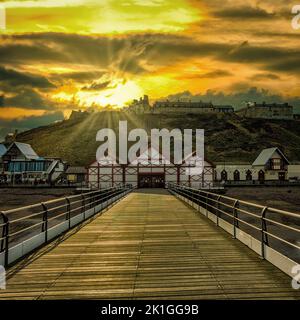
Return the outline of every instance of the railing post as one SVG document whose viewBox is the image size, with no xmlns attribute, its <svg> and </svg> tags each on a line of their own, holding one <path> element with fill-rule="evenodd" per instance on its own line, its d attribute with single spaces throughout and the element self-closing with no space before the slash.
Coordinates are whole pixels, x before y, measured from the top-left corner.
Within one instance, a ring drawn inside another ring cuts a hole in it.
<svg viewBox="0 0 300 320">
<path fill-rule="evenodd" d="M 206 193 L 206 217 L 208 217 L 208 199 L 209 201 L 208 193 Z"/>
<path fill-rule="evenodd" d="M 199 188 L 198 192 L 197 203 L 198 201 L 197 205 L 198 203 L 198 212 L 200 212 L 200 194 L 201 190 Z"/>
<path fill-rule="evenodd" d="M 67 209 L 66 220 L 68 220 L 68 227 L 70 230 L 71 226 L 71 203 L 69 198 L 67 196 L 65 199 L 67 203 Z"/>
<path fill-rule="evenodd" d="M 0 248 L 0 253 L 4 251 L 5 247 L 5 239 L 6 225 L 7 221 L 6 223 L 7 218 L 5 214 L 2 212 L 0 212 L 0 216 L 2 217 L 2 223 L 0 224 L 3 224 L 2 229 L 1 237 Z"/>
<path fill-rule="evenodd" d="M 233 208 L 233 228 L 234 226 L 233 231 L 233 239 L 236 239 L 237 222 L 237 209 L 239 202 L 237 199 L 234 203 Z"/>
<path fill-rule="evenodd" d="M 84 194 L 81 194 L 82 200 L 82 208 L 83 218 L 85 221 L 86 215 L 86 209 L 85 198 Z"/>
<path fill-rule="evenodd" d="M 217 211 L 216 218 L 217 216 L 216 225 L 219 226 L 219 222 L 220 210 L 219 212 L 220 208 L 220 200 L 221 196 L 219 195 L 217 199 Z"/>
<path fill-rule="evenodd" d="M 45 232 L 45 243 L 49 242 L 48 241 L 48 211 L 47 206 L 43 203 L 41 203 L 43 210 L 43 219 L 42 232 Z"/>
<path fill-rule="evenodd" d="M 8 266 L 9 250 L 9 220 L 7 216 L 2 212 L 1 213 L 0 212 L 1 216 L 2 216 L 4 225 L 3 228 L 2 237 L 5 239 L 2 239 L 1 243 L 1 253 L 4 249 L 5 250 L 4 257 L 4 267 L 6 267 Z M 3 249 L 2 247 L 3 245 Z"/>
<path fill-rule="evenodd" d="M 261 215 L 261 259 L 265 259 L 265 244 L 268 244 L 267 238 L 265 232 L 267 231 L 267 227 L 265 219 L 266 213 L 268 209 L 268 207 L 264 207 L 262 210 Z"/>
</svg>

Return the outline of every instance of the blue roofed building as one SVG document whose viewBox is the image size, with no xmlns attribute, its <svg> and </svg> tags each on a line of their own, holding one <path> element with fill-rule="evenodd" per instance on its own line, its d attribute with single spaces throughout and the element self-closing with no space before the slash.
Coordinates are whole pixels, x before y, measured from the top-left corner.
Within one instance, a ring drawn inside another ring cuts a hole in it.
<svg viewBox="0 0 300 320">
<path fill-rule="evenodd" d="M 4 169 L 3 161 L 2 160 L 2 156 L 6 153 L 7 149 L 5 145 L 4 144 L 0 144 L 0 182 L 1 182 Z"/>
<path fill-rule="evenodd" d="M 7 149 L 5 145 L 4 144 L 0 144 L 0 158 L 2 158 L 2 156 L 6 153 Z"/>
<path fill-rule="evenodd" d="M 48 158 L 40 157 L 29 144 L 17 142 L 13 142 L 2 155 L 2 159 L 3 167 L 1 180 L 11 184 L 30 184 L 45 183 L 50 184 L 58 180 L 64 172 L 67 164 L 60 159 Z"/>
</svg>

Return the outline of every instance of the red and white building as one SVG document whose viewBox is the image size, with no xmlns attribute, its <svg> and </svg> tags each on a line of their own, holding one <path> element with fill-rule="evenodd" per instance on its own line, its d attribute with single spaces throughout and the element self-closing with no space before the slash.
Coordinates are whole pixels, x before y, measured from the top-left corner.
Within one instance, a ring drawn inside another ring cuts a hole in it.
<svg viewBox="0 0 300 320">
<path fill-rule="evenodd" d="M 175 183 L 195 188 L 204 188 L 206 189 L 213 188 L 214 174 L 215 166 L 210 162 L 206 160 L 204 161 L 203 172 L 202 174 L 194 174 L 195 164 L 189 159 L 192 159 L 192 155 L 186 158 L 180 166 L 165 160 L 164 157 L 151 147 L 148 150 L 135 159 L 136 160 L 126 165 L 119 164 L 112 161 L 102 160 L 93 162 L 88 168 L 88 173 L 87 175 L 89 187 L 92 189 L 105 188 L 122 184 L 128 184 L 142 188 L 157 188 L 164 187 L 166 183 Z M 157 154 L 151 159 L 159 159 L 159 161 L 151 161 L 147 156 L 151 154 Z"/>
</svg>

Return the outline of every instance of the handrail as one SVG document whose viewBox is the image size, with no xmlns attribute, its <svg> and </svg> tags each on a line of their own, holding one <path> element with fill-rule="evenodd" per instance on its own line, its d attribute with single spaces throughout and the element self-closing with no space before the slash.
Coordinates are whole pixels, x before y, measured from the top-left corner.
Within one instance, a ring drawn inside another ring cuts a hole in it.
<svg viewBox="0 0 300 320">
<path fill-rule="evenodd" d="M 25 241 L 31 239 L 35 236 L 44 233 L 45 235 L 43 244 L 47 243 L 49 239 L 49 230 L 58 226 L 65 221 L 68 221 L 68 227 L 64 232 L 69 231 L 72 227 L 71 220 L 81 215 L 80 221 L 86 220 L 86 212 L 94 209 L 101 205 L 101 210 L 109 206 L 109 200 L 115 198 L 116 200 L 130 192 L 136 186 L 128 185 L 119 185 L 117 186 L 93 191 L 65 197 L 31 205 L 8 210 L 0 212 L 0 254 L 4 252 L 4 266 L 9 265 L 9 252 L 11 248 L 16 246 Z M 24 212 L 28 213 L 24 216 L 20 216 Z M 99 213 L 95 209 L 93 214 Z M 33 234 L 37 228 L 38 233 Z M 18 217 L 12 217 L 15 213 Z M 32 211 L 37 209 L 37 212 Z"/>
<path fill-rule="evenodd" d="M 298 243 L 300 231 L 300 214 L 293 213 L 287 211 L 264 206 L 214 193 L 195 189 L 181 185 L 169 183 L 167 187 L 175 193 L 201 206 L 212 214 L 216 216 L 218 226 L 221 213 L 226 221 L 233 226 L 233 237 L 236 238 L 236 233 L 238 229 L 248 228 L 246 232 L 261 242 L 261 257 L 265 259 L 265 247 L 269 247 L 282 254 L 291 260 L 295 260 L 295 256 L 300 259 L 300 247 Z M 295 249 L 299 251 L 291 253 L 289 249 Z M 269 242 L 273 239 L 273 245 Z M 287 222 L 288 218 L 293 221 Z M 252 232 L 257 232 L 254 236 Z M 275 239 L 279 243 L 274 243 Z M 241 222 L 241 226 L 237 225 Z M 244 206 L 243 209 L 239 207 Z M 271 213 L 273 216 L 269 217 Z M 260 232 L 260 238 L 258 235 Z"/>
</svg>

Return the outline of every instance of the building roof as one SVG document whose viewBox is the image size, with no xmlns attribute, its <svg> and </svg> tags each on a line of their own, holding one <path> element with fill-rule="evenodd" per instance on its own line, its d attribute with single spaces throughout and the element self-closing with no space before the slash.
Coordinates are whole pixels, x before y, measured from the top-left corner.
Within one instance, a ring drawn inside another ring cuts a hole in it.
<svg viewBox="0 0 300 320">
<path fill-rule="evenodd" d="M 87 172 L 86 168 L 84 167 L 70 167 L 66 170 L 66 174 L 86 174 Z"/>
<path fill-rule="evenodd" d="M 252 107 L 267 108 L 277 107 L 280 108 L 287 107 L 292 108 L 292 106 L 291 106 L 287 103 L 268 103 L 262 102 L 264 103 L 259 103 L 253 102 L 255 103 L 248 103 L 248 107 Z"/>
<path fill-rule="evenodd" d="M 200 108 L 213 107 L 213 105 L 211 102 L 193 101 L 171 101 L 168 100 L 164 101 L 156 101 L 154 105 L 155 107 L 159 106 L 168 107 L 172 107 L 176 108 L 177 107 L 196 108 Z"/>
<path fill-rule="evenodd" d="M 0 156 L 1 158 L 3 154 L 4 155 L 6 153 L 7 149 L 4 144 L 0 144 Z"/>
<path fill-rule="evenodd" d="M 15 142 L 11 144 L 7 150 L 8 151 L 15 145 L 26 158 L 32 160 L 38 160 L 39 158 L 39 157 L 36 153 L 31 146 L 31 145 L 25 143 Z"/>
<path fill-rule="evenodd" d="M 274 154 L 276 152 L 277 152 L 285 159 L 287 163 L 289 163 L 288 159 L 285 156 L 281 151 L 279 148 L 275 147 L 271 148 L 270 148 L 262 150 L 258 157 L 257 158 L 253 163 L 252 165 L 255 166 L 262 166 L 266 165 L 266 164 Z"/>
</svg>

